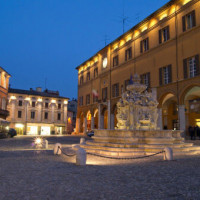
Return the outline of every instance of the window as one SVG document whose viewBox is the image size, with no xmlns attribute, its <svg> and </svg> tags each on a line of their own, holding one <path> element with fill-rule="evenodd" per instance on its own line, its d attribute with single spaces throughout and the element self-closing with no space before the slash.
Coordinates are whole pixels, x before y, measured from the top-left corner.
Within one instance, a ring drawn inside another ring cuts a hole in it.
<svg viewBox="0 0 200 200">
<path fill-rule="evenodd" d="M 165 42 L 170 39 L 170 35 L 169 26 L 168 26 L 164 28 L 159 30 L 159 44 L 163 43 L 164 42 Z"/>
<path fill-rule="evenodd" d="M 90 94 L 89 94 L 87 95 L 86 96 L 86 105 L 90 104 Z"/>
<path fill-rule="evenodd" d="M 7 102 L 6 103 L 6 98 L 2 98 L 2 110 L 6 110 L 6 106 Z"/>
<path fill-rule="evenodd" d="M 45 114 L 44 117 L 44 119 L 48 119 L 48 112 L 43 113 Z"/>
<path fill-rule="evenodd" d="M 83 76 L 83 74 L 80 78 L 80 85 L 82 85 L 84 81 Z"/>
<path fill-rule="evenodd" d="M 3 85 L 6 89 L 6 86 L 7 76 L 5 74 L 3 82 Z"/>
<path fill-rule="evenodd" d="M 107 87 L 106 87 L 102 89 L 102 98 L 103 102 L 106 102 L 107 100 Z"/>
<path fill-rule="evenodd" d="M 113 67 L 118 66 L 118 55 L 114 57 L 113 58 Z"/>
<path fill-rule="evenodd" d="M 131 47 L 129 48 L 125 51 L 125 61 L 126 61 L 132 58 L 132 48 Z"/>
<path fill-rule="evenodd" d="M 57 118 L 57 120 L 61 120 L 61 113 L 58 113 Z"/>
<path fill-rule="evenodd" d="M 35 107 L 35 101 L 32 101 L 32 107 Z"/>
<path fill-rule="evenodd" d="M 97 90 L 95 94 L 93 91 L 93 103 L 99 102 L 98 101 L 98 92 Z"/>
<path fill-rule="evenodd" d="M 18 106 L 22 106 L 22 100 L 19 100 L 18 102 Z"/>
<path fill-rule="evenodd" d="M 124 88 L 126 92 L 127 90 L 127 86 L 129 85 L 129 81 L 131 80 L 128 79 L 124 81 Z"/>
<path fill-rule="evenodd" d="M 61 103 L 58 103 L 58 109 L 61 109 Z"/>
<path fill-rule="evenodd" d="M 150 72 L 143 74 L 139 77 L 141 77 L 141 83 L 144 84 L 149 88 L 150 86 Z"/>
<path fill-rule="evenodd" d="M 196 26 L 196 22 L 195 11 L 194 9 L 193 11 L 186 15 L 182 17 L 182 22 L 183 32 L 185 32 L 185 31 L 190 29 Z"/>
<path fill-rule="evenodd" d="M 83 96 L 79 97 L 79 105 L 82 106 L 83 104 Z"/>
<path fill-rule="evenodd" d="M 22 111 L 18 111 L 18 118 L 21 118 L 22 116 Z"/>
<path fill-rule="evenodd" d="M 45 108 L 48 108 L 49 103 L 47 102 L 45 102 Z"/>
<path fill-rule="evenodd" d="M 87 75 L 87 81 L 90 81 L 90 72 L 88 72 Z"/>
<path fill-rule="evenodd" d="M 140 51 L 141 53 L 145 52 L 149 50 L 149 38 L 147 38 L 143 40 L 140 42 Z"/>
<path fill-rule="evenodd" d="M 112 85 L 112 97 L 118 97 L 119 95 L 119 83 L 115 83 L 117 84 Z"/>
<path fill-rule="evenodd" d="M 34 119 L 35 117 L 35 112 L 33 110 L 31 113 L 31 119 Z"/>
<path fill-rule="evenodd" d="M 98 68 L 95 68 L 94 71 L 94 77 L 95 79 L 98 75 Z"/>
<path fill-rule="evenodd" d="M 168 66 L 163 67 L 159 69 L 159 81 L 160 85 L 167 84 L 172 82 L 172 65 L 168 65 Z"/>
<path fill-rule="evenodd" d="M 199 55 L 197 55 L 192 57 L 191 57 L 183 60 L 183 68 L 184 76 L 185 80 L 187 78 L 191 78 L 196 76 L 199 75 Z"/>
</svg>

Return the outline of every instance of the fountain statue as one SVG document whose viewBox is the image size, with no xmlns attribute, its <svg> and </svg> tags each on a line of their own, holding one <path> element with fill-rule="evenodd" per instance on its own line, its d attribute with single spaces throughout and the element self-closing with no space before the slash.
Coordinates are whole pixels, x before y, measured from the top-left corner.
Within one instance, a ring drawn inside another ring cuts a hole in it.
<svg viewBox="0 0 200 200">
<path fill-rule="evenodd" d="M 156 99 L 154 99 L 152 93 L 146 91 L 147 86 L 143 84 L 140 83 L 140 79 L 138 75 L 136 73 L 133 80 L 132 76 L 131 76 L 129 84 L 126 89 L 128 90 L 122 94 L 122 97 L 117 104 L 117 109 L 118 113 L 116 117 L 117 117 L 117 121 L 118 121 L 116 130 L 117 129 L 128 130 L 158 130 L 157 125 L 157 121 L 158 117 L 157 108 L 158 103 Z"/>
<path fill-rule="evenodd" d="M 140 83 L 140 79 L 137 74 L 132 78 L 131 76 L 130 82 L 126 89 L 128 90 L 123 93 L 120 99 L 117 104 L 117 117 L 116 115 L 118 121 L 115 130 L 102 129 L 94 130 L 94 134 L 92 141 L 86 141 L 86 143 L 79 145 L 83 148 L 88 152 L 96 154 L 103 156 L 122 157 L 128 157 L 145 155 L 162 151 L 166 147 L 171 147 L 174 152 L 183 153 L 181 152 L 194 154 L 200 152 L 200 147 L 193 146 L 193 143 L 185 143 L 182 135 L 183 131 L 179 130 L 160 130 L 157 125 L 158 114 L 157 109 L 158 104 L 157 99 L 153 97 L 152 93 L 146 90 L 146 85 Z"/>
</svg>

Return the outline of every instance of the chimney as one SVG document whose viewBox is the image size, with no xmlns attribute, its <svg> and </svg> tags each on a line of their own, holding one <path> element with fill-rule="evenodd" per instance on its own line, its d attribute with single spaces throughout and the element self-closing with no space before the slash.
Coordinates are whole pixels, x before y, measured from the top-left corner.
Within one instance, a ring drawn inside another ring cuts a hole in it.
<svg viewBox="0 0 200 200">
<path fill-rule="evenodd" d="M 42 88 L 41 87 L 37 87 L 36 90 L 38 92 L 42 92 Z"/>
</svg>

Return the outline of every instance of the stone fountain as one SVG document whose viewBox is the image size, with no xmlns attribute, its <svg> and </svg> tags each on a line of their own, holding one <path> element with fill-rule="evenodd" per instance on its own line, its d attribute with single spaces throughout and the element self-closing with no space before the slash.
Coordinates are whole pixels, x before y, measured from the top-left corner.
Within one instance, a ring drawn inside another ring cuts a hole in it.
<svg viewBox="0 0 200 200">
<path fill-rule="evenodd" d="M 185 143 L 181 133 L 184 131 L 176 130 L 159 130 L 157 125 L 158 115 L 157 108 L 158 102 L 153 96 L 151 92 L 147 92 L 146 85 L 140 83 L 140 79 L 138 75 L 134 75 L 134 78 L 131 77 L 129 85 L 127 87 L 127 91 L 122 94 L 122 97 L 117 104 L 117 127 L 113 130 L 95 130 L 94 132 L 93 141 L 88 141 L 84 144 L 80 145 L 88 152 L 104 156 L 121 157 L 131 157 L 136 156 L 146 155 L 154 153 L 161 151 L 166 147 L 171 147 L 175 153 L 185 153 L 189 154 L 200 153 L 200 147 L 195 146 L 191 143 Z"/>
</svg>

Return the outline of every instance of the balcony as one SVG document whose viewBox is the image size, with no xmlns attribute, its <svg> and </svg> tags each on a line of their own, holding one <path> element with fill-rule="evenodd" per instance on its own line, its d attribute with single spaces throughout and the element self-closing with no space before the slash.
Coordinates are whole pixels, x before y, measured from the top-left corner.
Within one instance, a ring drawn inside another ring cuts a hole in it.
<svg viewBox="0 0 200 200">
<path fill-rule="evenodd" d="M 0 118 L 7 119 L 5 118 L 9 116 L 9 111 L 7 110 L 0 109 Z"/>
</svg>

